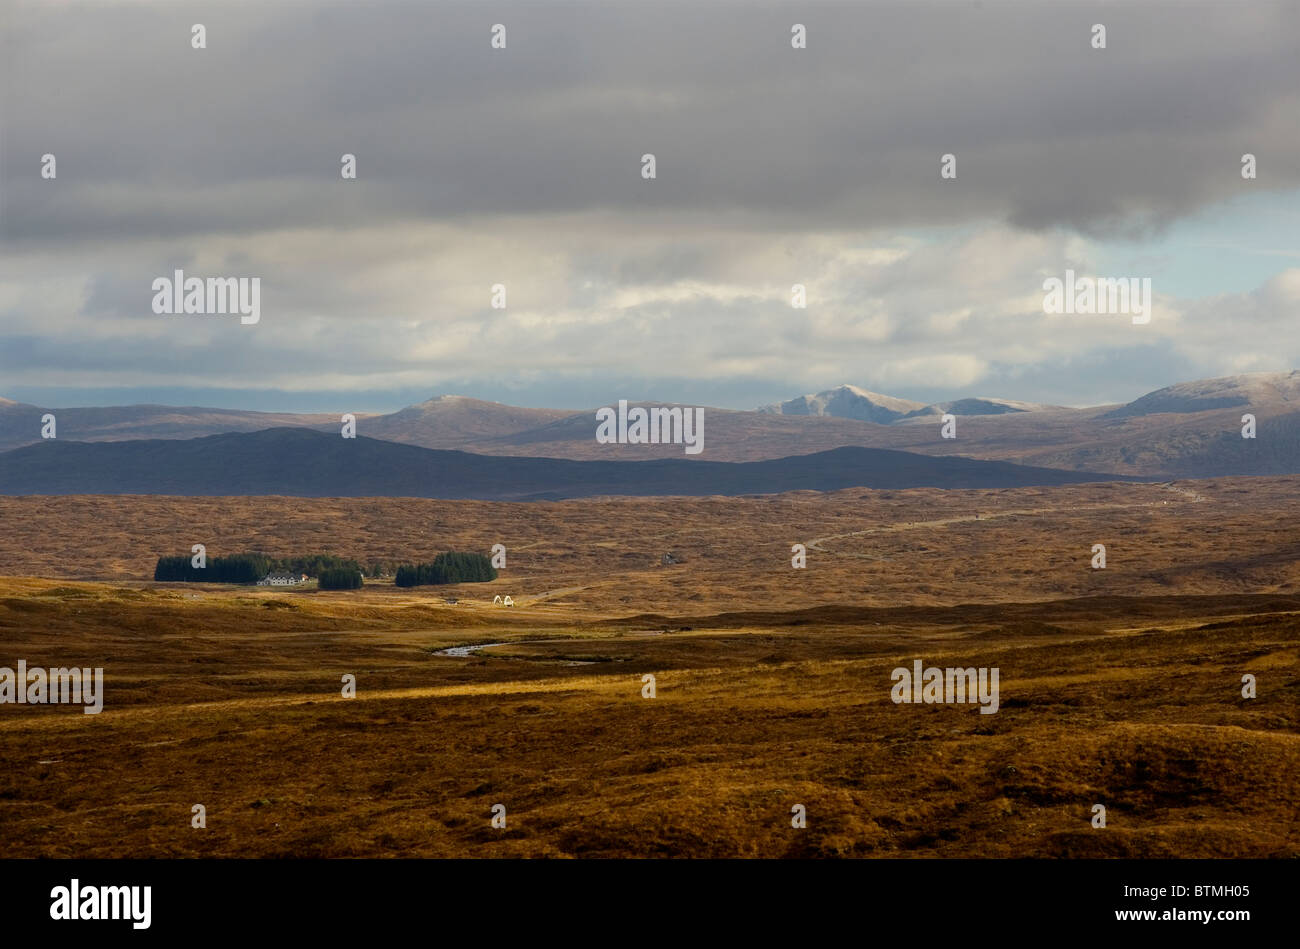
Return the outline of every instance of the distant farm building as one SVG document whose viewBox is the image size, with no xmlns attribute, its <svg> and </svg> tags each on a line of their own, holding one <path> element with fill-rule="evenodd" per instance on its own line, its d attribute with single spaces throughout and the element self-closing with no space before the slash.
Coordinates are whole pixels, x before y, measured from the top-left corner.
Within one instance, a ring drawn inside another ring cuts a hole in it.
<svg viewBox="0 0 1300 949">
<path fill-rule="evenodd" d="M 289 586 L 298 585 L 307 582 L 308 578 L 306 574 L 276 573 L 271 573 L 257 582 L 258 586 Z"/>
<path fill-rule="evenodd" d="M 661 560 L 661 565 L 670 565 L 683 563 L 685 558 L 674 552 L 663 553 Z"/>
</svg>

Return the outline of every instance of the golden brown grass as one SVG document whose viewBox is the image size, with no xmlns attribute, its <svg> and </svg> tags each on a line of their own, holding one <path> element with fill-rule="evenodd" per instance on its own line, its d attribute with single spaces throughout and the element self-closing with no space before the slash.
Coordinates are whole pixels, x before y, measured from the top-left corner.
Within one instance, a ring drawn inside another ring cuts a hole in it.
<svg viewBox="0 0 1300 949">
<path fill-rule="evenodd" d="M 90 717 L 74 707 L 0 706 L 0 830 L 11 853 L 48 856 L 508 856 L 1300 856 L 1300 609 L 1294 552 L 1297 479 L 1192 483 L 1188 495 L 1157 486 L 1105 486 L 1011 492 L 846 492 L 765 499 L 621 500 L 550 505 L 281 499 L 55 498 L 0 500 L 3 571 L 45 576 L 0 578 L 0 664 L 104 666 L 106 711 Z M 322 549 L 364 557 L 395 556 L 405 545 L 484 550 L 498 539 L 510 548 L 510 568 L 496 584 L 405 591 L 374 584 L 355 594 L 165 585 L 128 579 L 162 551 L 260 547 L 274 553 Z M 892 704 L 890 670 L 912 662 L 1001 668 L 1001 710 Z M 466 659 L 435 655 L 435 649 L 470 642 L 509 642 Z M 789 543 L 820 538 L 804 572 L 789 569 Z M 1108 571 L 1087 568 L 1090 544 L 1108 542 Z M 1258 676 L 1259 698 L 1240 698 L 1242 674 Z M 508 829 L 490 827 L 490 806 L 507 805 Z M 208 829 L 190 829 L 190 807 L 207 807 Z M 514 592 L 519 609 L 492 607 L 493 592 Z M 807 830 L 789 827 L 794 803 L 808 808 Z M 1093 803 L 1109 808 L 1106 830 L 1090 827 Z M 358 698 L 339 696 L 344 673 L 357 676 Z M 643 674 L 657 676 L 658 698 L 641 698 Z M 665 549 L 686 554 L 686 564 L 658 566 Z"/>
</svg>

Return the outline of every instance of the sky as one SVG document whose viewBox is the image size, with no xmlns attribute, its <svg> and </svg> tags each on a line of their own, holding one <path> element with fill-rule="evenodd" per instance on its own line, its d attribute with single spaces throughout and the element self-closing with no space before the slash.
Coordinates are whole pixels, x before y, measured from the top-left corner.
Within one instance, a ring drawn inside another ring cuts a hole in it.
<svg viewBox="0 0 1300 949">
<path fill-rule="evenodd" d="M 1176 381 L 1300 367 L 1300 3 L 766 2 L 635 0 L 420 3 L 43 3 L 0 0 L 0 396 L 54 407 L 152 402 L 283 411 L 387 411 L 447 392 L 522 405 L 577 409 L 648 399 L 745 409 L 846 383 L 923 402 L 982 395 L 1073 406 L 1122 402 Z M 1151 278 L 1153 319 L 1139 326 L 1122 314 L 1045 314 L 1043 281 L 1071 270 L 1082 276 Z M 260 277 L 261 317 L 153 313 L 153 281 L 179 269 L 188 276 Z M 356 180 L 340 176 L 342 155 L 356 155 Z M 1257 178 L 1241 177 L 1243 153 L 1256 156 Z M 940 177 L 942 155 L 955 155 L 956 178 Z M 794 23 L 806 26 L 807 48 L 791 47 Z M 806 286 L 807 308 L 791 306 L 793 284 Z M 192 48 L 192 25 L 204 24 L 207 48 Z M 43 155 L 55 155 L 56 178 L 42 178 Z M 1094 23 L 1106 26 L 1106 48 L 1093 48 Z M 493 25 L 505 26 L 505 49 L 492 48 Z M 655 155 L 655 178 L 642 177 L 644 154 Z M 506 289 L 505 308 L 491 306 L 495 283 Z"/>
</svg>

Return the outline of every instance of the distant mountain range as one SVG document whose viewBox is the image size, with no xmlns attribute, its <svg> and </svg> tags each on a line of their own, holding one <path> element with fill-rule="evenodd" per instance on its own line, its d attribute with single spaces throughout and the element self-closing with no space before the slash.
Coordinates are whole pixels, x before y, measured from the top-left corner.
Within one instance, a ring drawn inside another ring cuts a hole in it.
<svg viewBox="0 0 1300 949">
<path fill-rule="evenodd" d="M 845 384 L 819 393 L 800 396 L 785 402 L 761 407 L 758 411 L 768 414 L 792 416 L 808 416 L 844 418 L 881 424 L 889 424 L 924 409 L 924 403 L 890 397 Z"/>
<path fill-rule="evenodd" d="M 1246 409 L 1253 406 L 1291 405 L 1300 410 L 1300 370 L 1287 373 L 1256 373 L 1178 384 L 1152 392 L 1108 414 L 1112 418 L 1124 418 L 1163 413 L 1185 414 L 1224 409 Z"/>
<path fill-rule="evenodd" d="M 1013 400 L 981 398 L 969 398 L 948 402 L 928 404 L 896 398 L 868 391 L 852 385 L 845 384 L 832 389 L 760 408 L 761 413 L 791 416 L 810 416 L 842 418 L 884 424 L 890 424 L 917 418 L 930 418 L 948 413 L 980 416 L 1063 408 Z"/>
<path fill-rule="evenodd" d="M 1072 408 L 993 398 L 968 398 L 929 405 L 845 385 L 749 411 L 706 409 L 705 452 L 688 461 L 743 462 L 782 459 L 852 446 L 1012 462 L 1029 466 L 1154 478 L 1300 473 L 1300 372 L 1256 373 L 1172 385 L 1125 404 Z M 387 414 L 357 414 L 358 435 L 406 445 L 478 454 L 602 461 L 682 458 L 681 445 L 604 445 L 596 443 L 594 411 L 524 408 L 457 396 L 443 396 Z M 40 442 L 40 416 L 52 410 L 57 417 L 58 441 L 114 442 L 137 439 L 178 439 L 288 427 L 338 435 L 345 401 L 337 414 L 300 415 L 191 407 L 144 406 L 50 409 L 0 399 L 0 451 Z M 957 417 L 957 438 L 940 439 L 940 416 L 949 412 Z M 1241 416 L 1247 412 L 1256 416 L 1257 438 L 1241 439 Z"/>
<path fill-rule="evenodd" d="M 741 463 L 664 459 L 644 461 L 577 461 L 549 458 L 483 456 L 457 451 L 435 450 L 364 437 L 354 439 L 296 428 L 279 428 L 250 433 L 223 434 L 184 440 L 155 439 L 89 443 L 53 439 L 0 454 L 0 495 L 139 494 L 200 496 L 251 495 L 469 498 L 491 500 L 549 500 L 604 495 L 685 496 L 767 494 L 798 490 L 826 491 L 854 487 L 901 489 L 910 487 L 999 488 L 1117 480 L 1113 477 L 953 457 L 943 458 L 887 450 L 852 447 L 782 459 Z"/>
<path fill-rule="evenodd" d="M 0 451 L 40 441 L 41 416 L 50 411 L 56 415 L 58 438 L 82 441 L 110 441 L 144 438 L 188 438 L 233 432 L 251 432 L 277 427 L 294 427 L 339 432 L 341 414 L 352 411 L 344 404 L 339 413 L 321 414 L 267 413 L 254 411 L 154 405 L 51 409 L 0 399 Z M 532 428 L 575 414 L 567 410 L 521 408 L 457 396 L 443 396 L 384 415 L 353 412 L 366 435 L 434 447 L 455 447 Z"/>
</svg>

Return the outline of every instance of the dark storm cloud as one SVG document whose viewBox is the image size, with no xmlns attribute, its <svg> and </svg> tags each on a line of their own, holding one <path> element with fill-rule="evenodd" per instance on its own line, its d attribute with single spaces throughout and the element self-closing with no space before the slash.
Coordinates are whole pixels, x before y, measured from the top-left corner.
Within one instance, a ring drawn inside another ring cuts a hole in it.
<svg viewBox="0 0 1300 949">
<path fill-rule="evenodd" d="M 1259 154 L 1262 188 L 1300 184 L 1298 4 L 934 4 L 530 3 L 22 5 L 9 9 L 4 44 L 4 240 L 149 239 L 303 226 L 337 228 L 387 221 L 617 210 L 634 229 L 638 212 L 729 218 L 739 228 L 815 230 L 952 223 L 990 217 L 1028 228 L 1063 226 L 1094 233 L 1141 231 L 1239 191 L 1241 152 Z M 59 156 L 58 187 L 39 180 L 39 158 L 48 151 Z M 360 180 L 345 185 L 338 176 L 340 154 L 358 155 Z M 939 182 L 939 156 L 949 151 L 958 157 L 958 180 Z M 658 156 L 658 180 L 641 181 L 638 159 L 646 151 Z M 508 50 L 489 49 L 489 28 L 497 21 L 508 27 Z M 791 23 L 807 24 L 809 49 L 790 49 Z M 207 26 L 208 49 L 190 49 L 190 24 Z M 1094 21 L 1107 26 L 1106 50 L 1088 44 Z"/>
</svg>

